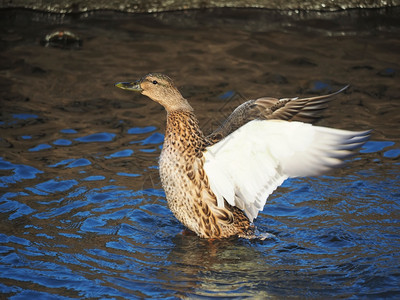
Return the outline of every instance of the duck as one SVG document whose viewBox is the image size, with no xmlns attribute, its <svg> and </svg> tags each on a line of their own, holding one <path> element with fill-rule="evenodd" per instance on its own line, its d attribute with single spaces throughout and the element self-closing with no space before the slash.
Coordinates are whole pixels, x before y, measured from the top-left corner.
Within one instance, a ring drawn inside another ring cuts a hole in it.
<svg viewBox="0 0 400 300">
<path fill-rule="evenodd" d="M 257 237 L 257 230 L 254 224 L 259 212 L 263 210 L 269 196 L 288 178 L 318 176 L 343 165 L 345 159 L 350 156 L 368 140 L 370 131 L 353 131 L 317 126 L 313 124 L 332 97 L 342 92 L 348 87 L 331 94 L 307 98 L 280 98 L 264 97 L 247 101 L 237 107 L 221 126 L 209 135 L 205 135 L 201 129 L 192 107 L 182 95 L 170 77 L 161 73 L 149 73 L 138 80 L 115 83 L 116 87 L 126 90 L 140 93 L 163 106 L 167 114 L 165 136 L 159 160 L 159 172 L 169 209 L 182 224 L 201 238 L 214 239 L 235 237 L 251 239 Z"/>
</svg>

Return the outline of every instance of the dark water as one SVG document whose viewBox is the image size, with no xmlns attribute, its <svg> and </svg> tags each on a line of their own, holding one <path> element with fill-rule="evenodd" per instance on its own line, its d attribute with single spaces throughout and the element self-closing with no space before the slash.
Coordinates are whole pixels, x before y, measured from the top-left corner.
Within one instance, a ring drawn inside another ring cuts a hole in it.
<svg viewBox="0 0 400 300">
<path fill-rule="evenodd" d="M 399 170 L 400 144 L 399 115 L 400 87 L 399 82 L 400 24 L 397 10 L 380 11 L 352 11 L 330 14 L 306 13 L 294 14 L 257 10 L 232 10 L 196 11 L 147 15 L 127 15 L 109 12 L 70 16 L 48 15 L 25 11 L 0 11 L 0 101 L 1 108 L 0 131 L 0 290 L 5 299 L 30 299 L 217 298 L 400 298 Z M 259 231 L 272 233 L 275 237 L 264 241 L 229 239 L 212 242 L 181 234 L 183 228 L 168 209 L 158 175 L 157 165 L 163 138 L 165 114 L 161 107 L 147 98 L 114 88 L 114 82 L 138 78 L 151 71 L 160 71 L 174 78 L 185 96 L 190 99 L 205 130 L 210 131 L 244 99 L 265 96 L 286 97 L 322 94 L 350 84 L 350 89 L 333 101 L 319 125 L 356 130 L 374 129 L 371 140 L 346 166 L 323 177 L 287 180 L 269 200 L 256 221 Z M 43 46 L 39 43 L 45 35 L 57 30 L 70 30 L 83 41 L 82 48 L 63 49 Z"/>
</svg>

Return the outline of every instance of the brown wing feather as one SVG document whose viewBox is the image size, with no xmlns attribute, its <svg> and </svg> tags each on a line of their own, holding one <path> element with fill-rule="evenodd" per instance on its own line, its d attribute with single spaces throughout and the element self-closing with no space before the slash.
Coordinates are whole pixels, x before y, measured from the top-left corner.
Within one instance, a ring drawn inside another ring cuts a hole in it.
<svg viewBox="0 0 400 300">
<path fill-rule="evenodd" d="M 207 137 L 212 143 L 216 143 L 246 123 L 255 119 L 266 119 L 264 120 L 277 119 L 291 121 L 299 121 L 312 123 L 320 118 L 320 112 L 326 108 L 327 108 L 327 103 L 332 100 L 332 97 L 344 91 L 349 86 L 346 86 L 339 91 L 327 95 L 305 98 L 290 98 L 278 99 L 269 97 L 265 97 L 254 100 L 250 100 L 242 104 L 235 109 L 229 117 L 225 120 L 223 124 Z"/>
</svg>

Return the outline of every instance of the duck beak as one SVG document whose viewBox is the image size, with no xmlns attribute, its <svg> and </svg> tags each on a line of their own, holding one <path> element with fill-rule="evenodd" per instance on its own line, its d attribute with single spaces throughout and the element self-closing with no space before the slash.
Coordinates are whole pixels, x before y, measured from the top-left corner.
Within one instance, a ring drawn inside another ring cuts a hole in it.
<svg viewBox="0 0 400 300">
<path fill-rule="evenodd" d="M 138 92 L 142 92 L 143 90 L 140 85 L 140 82 L 138 81 L 134 81 L 136 82 L 120 82 L 115 84 L 116 87 L 127 90 Z"/>
</svg>

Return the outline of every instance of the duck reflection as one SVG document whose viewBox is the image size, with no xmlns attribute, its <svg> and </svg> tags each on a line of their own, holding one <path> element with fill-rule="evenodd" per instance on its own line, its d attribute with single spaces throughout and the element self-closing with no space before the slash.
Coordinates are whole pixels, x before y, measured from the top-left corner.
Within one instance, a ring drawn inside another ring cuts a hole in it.
<svg viewBox="0 0 400 300">
<path fill-rule="evenodd" d="M 251 282 L 255 277 L 259 277 L 261 271 L 263 274 L 263 282 L 267 282 L 271 279 L 269 267 L 265 262 L 265 254 L 258 251 L 254 245 L 261 244 L 265 247 L 273 247 L 277 244 L 276 239 L 260 240 L 256 239 L 252 240 L 240 239 L 235 237 L 224 239 L 208 240 L 199 238 L 193 233 L 189 234 L 185 232 L 176 235 L 172 240 L 174 245 L 167 258 L 167 262 L 163 268 L 160 268 L 157 274 L 157 278 L 175 291 L 177 297 L 189 297 L 194 296 L 219 297 L 228 296 L 233 292 L 237 295 L 249 296 L 248 290 L 255 284 Z M 256 294 L 264 296 L 268 296 L 268 291 L 259 290 Z"/>
</svg>

